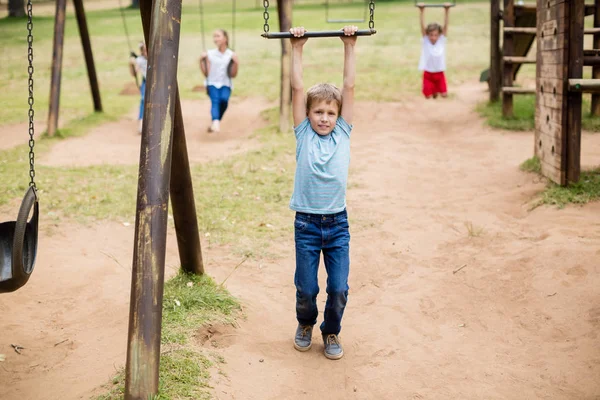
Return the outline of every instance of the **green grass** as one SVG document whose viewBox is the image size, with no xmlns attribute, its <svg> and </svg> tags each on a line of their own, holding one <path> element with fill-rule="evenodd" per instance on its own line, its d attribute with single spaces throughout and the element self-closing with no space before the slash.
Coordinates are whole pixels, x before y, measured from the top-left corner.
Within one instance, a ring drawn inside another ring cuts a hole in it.
<svg viewBox="0 0 600 400">
<path fill-rule="evenodd" d="M 525 172 L 529 172 L 541 174 L 541 163 L 538 157 L 536 156 L 535 156 L 525 161 L 520 165 L 520 169 Z"/>
<path fill-rule="evenodd" d="M 481 116 L 486 119 L 489 126 L 496 128 L 515 131 L 527 131 L 535 129 L 535 95 L 518 95 L 513 96 L 514 116 L 510 118 L 504 118 L 502 115 L 502 101 L 492 103 L 488 102 L 483 102 L 477 105 L 477 110 Z M 600 117 L 592 116 L 590 112 L 590 100 L 589 96 L 584 96 L 583 105 L 582 126 L 583 130 L 594 132 L 600 132 Z"/>
<path fill-rule="evenodd" d="M 575 184 L 570 184 L 565 187 L 561 186 L 549 181 L 546 187 L 535 203 L 535 207 L 543 204 L 556 206 L 562 208 L 568 204 L 585 204 L 600 199 L 600 168 L 588 171 L 582 171 L 579 182 Z M 520 168 L 523 171 L 541 175 L 541 164 L 539 158 L 535 156 L 521 163 Z"/>
<path fill-rule="evenodd" d="M 209 355 L 197 344 L 190 341 L 202 325 L 209 322 L 231 324 L 240 309 L 238 302 L 222 287 L 214 283 L 210 278 L 181 273 L 165 283 L 163 304 L 162 346 L 161 355 L 159 393 L 155 400 L 178 399 L 189 399 L 198 400 L 211 398 L 208 391 L 210 378 L 209 369 L 216 363 L 223 363 L 222 358 Z M 122 369 L 105 388 L 107 393 L 96 398 L 96 400 L 115 400 L 123 398 L 125 379 L 124 372 Z"/>
<path fill-rule="evenodd" d="M 418 14 L 412 2 L 378 2 L 376 9 L 377 36 L 358 39 L 357 84 L 356 91 L 358 99 L 398 101 L 420 93 L 420 74 L 417 68 L 420 51 Z M 262 14 L 253 0 L 239 0 L 236 18 L 235 50 L 239 55 L 241 66 L 234 90 L 236 96 L 264 96 L 270 100 L 276 99 L 279 93 L 280 41 L 262 39 Z M 136 96 L 122 96 L 118 94 L 124 85 L 132 82 L 127 66 L 129 46 L 125 37 L 119 9 L 87 11 L 87 16 L 104 107 L 108 114 L 121 115 L 135 108 Z M 485 2 L 457 7 L 452 10 L 452 26 L 448 44 L 448 77 L 450 86 L 476 78 L 488 62 L 488 18 L 489 8 Z M 0 22 L 3 67 L 0 71 L 0 119 L 3 124 L 26 121 L 27 98 L 26 77 L 27 64 L 24 20 L 3 18 Z M 61 120 L 92 114 L 92 102 L 76 22 L 72 13 L 67 12 L 61 105 Z M 193 93 L 190 89 L 202 81 L 196 62 L 202 50 L 199 15 L 197 3 L 184 3 L 178 70 L 183 98 L 204 98 L 205 93 Z M 35 85 L 37 118 L 43 121 L 47 114 L 53 30 L 53 17 L 36 15 L 34 23 Z M 322 81 L 341 83 L 343 51 L 339 38 L 310 40 L 305 49 L 306 86 Z M 211 31 L 218 27 L 231 28 L 230 2 L 205 1 L 205 41 L 211 47 Z M 312 30 L 338 28 L 325 22 L 324 6 L 320 3 L 295 6 L 293 18 L 296 25 L 303 25 Z M 133 48 L 142 38 L 139 12 L 127 8 L 125 12 Z M 352 16 L 361 13 L 361 4 L 335 6 L 336 13 Z M 427 20 L 442 20 L 441 10 L 428 10 Z M 278 30 L 276 6 L 273 2 L 271 16 L 272 30 Z"/>
<path fill-rule="evenodd" d="M 562 208 L 568 204 L 585 204 L 600 199 L 600 169 L 588 171 L 582 171 L 579 182 L 575 184 L 569 184 L 566 188 L 549 182 L 548 186 L 542 194 L 540 201 L 542 204 L 553 205 Z"/>
</svg>

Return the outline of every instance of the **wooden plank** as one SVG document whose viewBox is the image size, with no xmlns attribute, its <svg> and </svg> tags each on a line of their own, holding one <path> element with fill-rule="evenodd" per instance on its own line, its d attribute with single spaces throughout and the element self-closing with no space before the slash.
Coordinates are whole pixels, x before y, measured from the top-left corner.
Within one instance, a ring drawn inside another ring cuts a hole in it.
<svg viewBox="0 0 600 400">
<path fill-rule="evenodd" d="M 567 20 L 566 16 L 560 19 L 556 19 L 548 20 L 540 24 L 540 32 L 537 33 L 541 36 L 546 37 L 551 36 L 557 34 L 564 33 L 565 28 L 567 24 L 564 22 Z"/>
<path fill-rule="evenodd" d="M 533 34 L 533 35 L 537 34 L 537 28 L 533 27 L 504 27 L 504 33 L 523 34 Z"/>
<path fill-rule="evenodd" d="M 536 62 L 536 58 L 526 57 L 506 56 L 502 58 L 505 63 L 520 64 L 535 64 Z"/>
<path fill-rule="evenodd" d="M 600 33 L 600 28 L 596 27 L 597 28 L 588 28 L 584 29 L 584 34 L 596 34 Z"/>
<path fill-rule="evenodd" d="M 564 80 L 560 79 L 542 78 L 537 78 L 537 87 L 541 89 L 542 85 L 545 92 L 552 92 L 556 91 L 557 96 L 567 92 L 567 84 Z"/>
<path fill-rule="evenodd" d="M 537 76 L 541 78 L 550 78 L 563 79 L 565 78 L 564 69 L 561 65 L 557 64 L 541 64 L 538 72 Z"/>
<path fill-rule="evenodd" d="M 581 134 L 582 104 L 582 97 L 581 93 L 573 92 L 569 92 L 568 97 L 567 118 L 568 128 L 566 138 L 567 143 L 566 166 L 566 183 L 579 182 L 580 172 Z M 570 17 L 569 36 L 569 61 L 568 65 L 569 73 L 569 78 L 582 78 L 583 72 L 583 55 L 584 35 L 583 35 L 585 11 L 585 6 L 583 1 L 571 1 L 569 12 Z"/>
<path fill-rule="evenodd" d="M 491 0 L 490 17 L 490 58 L 489 81 L 489 101 L 494 102 L 499 100 L 502 83 L 502 72 L 500 42 L 500 21 L 497 17 L 500 13 L 500 0 Z"/>
<path fill-rule="evenodd" d="M 587 4 L 589 5 L 585 5 L 585 16 L 587 16 L 594 15 L 598 6 L 597 5 Z"/>
<path fill-rule="evenodd" d="M 503 13 L 504 27 L 514 27 L 515 23 L 514 6 L 514 0 L 504 0 L 504 11 Z M 503 117 L 513 117 L 513 98 L 511 93 L 503 92 L 502 95 L 503 100 L 502 107 L 502 111 Z M 509 63 L 504 63 L 503 68 L 503 76 L 502 87 L 513 87 L 514 74 L 513 65 Z M 514 56 L 515 47 L 513 35 L 506 35 L 505 33 L 503 43 L 503 55 L 506 57 Z"/>
<path fill-rule="evenodd" d="M 600 56 L 600 34 L 595 34 L 593 40 L 593 44 L 594 50 L 584 50 L 584 56 Z M 600 116 L 600 94 L 593 94 L 591 100 L 591 109 L 590 111 L 593 116 Z M 600 0 L 595 0 L 594 5 L 595 5 L 594 16 L 594 28 L 600 28 Z M 600 63 L 592 68 L 592 77 L 595 79 L 600 79 Z"/>
<path fill-rule="evenodd" d="M 557 165 L 549 164 L 540 157 L 541 163 L 541 171 L 543 175 L 555 183 L 561 185 L 565 185 L 565 174 L 560 167 L 555 166 Z"/>
<path fill-rule="evenodd" d="M 543 52 L 544 51 L 563 49 L 567 47 L 567 36 L 564 32 L 560 34 L 555 35 L 548 37 L 542 37 L 538 40 L 538 44 Z"/>
<path fill-rule="evenodd" d="M 537 11 L 537 16 L 539 23 L 543 23 L 547 21 L 554 20 L 563 19 L 568 16 L 568 9 L 566 3 L 562 3 L 556 5 L 549 8 L 545 7 Z"/>
<path fill-rule="evenodd" d="M 600 93 L 600 80 L 592 79 L 569 79 L 568 84 L 569 82 L 569 92 L 588 93 Z"/>
<path fill-rule="evenodd" d="M 502 91 L 506 93 L 517 94 L 535 94 L 537 89 L 533 88 L 513 87 L 504 87 L 503 86 Z"/>
<path fill-rule="evenodd" d="M 536 139 L 537 153 L 539 158 L 544 160 L 544 161 L 553 165 L 560 169 L 561 168 L 563 156 L 561 152 L 563 150 L 562 148 L 561 141 L 556 138 L 557 137 L 551 135 L 541 134 Z"/>
<path fill-rule="evenodd" d="M 565 60 L 567 60 L 566 49 L 544 50 L 539 49 L 540 55 L 539 54 L 540 59 L 540 63 L 546 65 L 550 65 L 554 64 L 563 65 L 565 64 Z M 538 41 L 539 44 L 539 38 Z"/>
<path fill-rule="evenodd" d="M 538 108 L 542 107 L 546 107 L 556 109 L 562 109 L 563 100 L 563 96 L 555 94 L 551 92 L 545 92 L 543 93 L 538 90 L 537 95 L 539 101 Z"/>
<path fill-rule="evenodd" d="M 560 127 L 564 126 L 565 116 L 562 110 L 544 107 L 540 107 L 536 110 L 535 117 L 536 121 L 540 121 L 540 126 L 550 126 L 555 127 L 552 129 L 559 129 L 556 127 Z"/>
</svg>

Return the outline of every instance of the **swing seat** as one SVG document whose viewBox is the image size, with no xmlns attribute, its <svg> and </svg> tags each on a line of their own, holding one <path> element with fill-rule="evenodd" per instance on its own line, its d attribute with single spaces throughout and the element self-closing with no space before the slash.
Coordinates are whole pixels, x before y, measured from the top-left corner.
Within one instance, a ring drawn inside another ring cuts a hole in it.
<svg viewBox="0 0 600 400">
<path fill-rule="evenodd" d="M 36 192 L 33 187 L 29 187 L 22 202 L 16 221 L 12 221 L 0 223 L 0 293 L 6 293 L 15 291 L 27 283 L 34 268 L 37 250 L 38 232 L 38 222 L 39 206 Z M 28 222 L 29 213 L 33 210 L 33 215 Z"/>
</svg>

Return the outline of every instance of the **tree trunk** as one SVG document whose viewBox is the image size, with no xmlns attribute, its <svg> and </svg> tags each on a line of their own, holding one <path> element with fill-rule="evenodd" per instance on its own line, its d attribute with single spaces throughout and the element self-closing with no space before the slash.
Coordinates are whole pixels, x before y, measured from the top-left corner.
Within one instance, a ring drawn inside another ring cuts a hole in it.
<svg viewBox="0 0 600 400">
<path fill-rule="evenodd" d="M 25 4 L 24 0 L 9 0 L 8 3 L 8 16 L 11 17 L 22 17 L 26 15 L 25 10 Z"/>
<path fill-rule="evenodd" d="M 279 128 L 280 132 L 287 132 L 290 128 L 289 124 L 291 112 L 291 84 L 290 80 L 291 66 L 291 41 L 284 38 L 281 42 L 282 49 L 281 58 L 281 72 L 280 95 L 280 113 Z M 277 0 L 279 22 L 280 32 L 288 32 L 292 26 L 292 0 Z"/>
</svg>

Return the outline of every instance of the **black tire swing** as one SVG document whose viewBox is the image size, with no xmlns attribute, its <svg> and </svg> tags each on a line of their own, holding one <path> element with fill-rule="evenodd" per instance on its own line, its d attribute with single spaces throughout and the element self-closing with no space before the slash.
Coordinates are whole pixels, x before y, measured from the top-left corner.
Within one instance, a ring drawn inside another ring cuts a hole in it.
<svg viewBox="0 0 600 400">
<path fill-rule="evenodd" d="M 27 1 L 28 56 L 29 94 L 28 98 L 29 110 L 29 150 L 30 178 L 29 187 L 21 204 L 16 221 L 0 223 L 0 293 L 13 292 L 26 284 L 34 268 L 37 253 L 39 206 L 35 181 L 34 156 L 34 113 L 33 106 L 34 102 L 33 89 L 33 43 L 32 0 Z M 28 218 L 33 209 L 33 215 L 29 221 Z"/>
<path fill-rule="evenodd" d="M 263 28 L 264 32 L 261 36 L 268 39 L 282 39 L 293 38 L 293 35 L 289 32 L 270 32 L 269 19 L 269 0 L 263 0 L 264 12 L 263 11 L 264 23 Z M 375 2 L 374 0 L 369 0 L 368 4 L 369 14 L 369 29 L 361 29 L 356 31 L 354 35 L 357 36 L 370 36 L 376 34 L 374 18 Z M 307 31 L 304 35 L 304 37 L 309 38 L 336 37 L 340 37 L 344 36 L 344 32 L 341 30 L 337 30 L 333 31 Z"/>
</svg>

